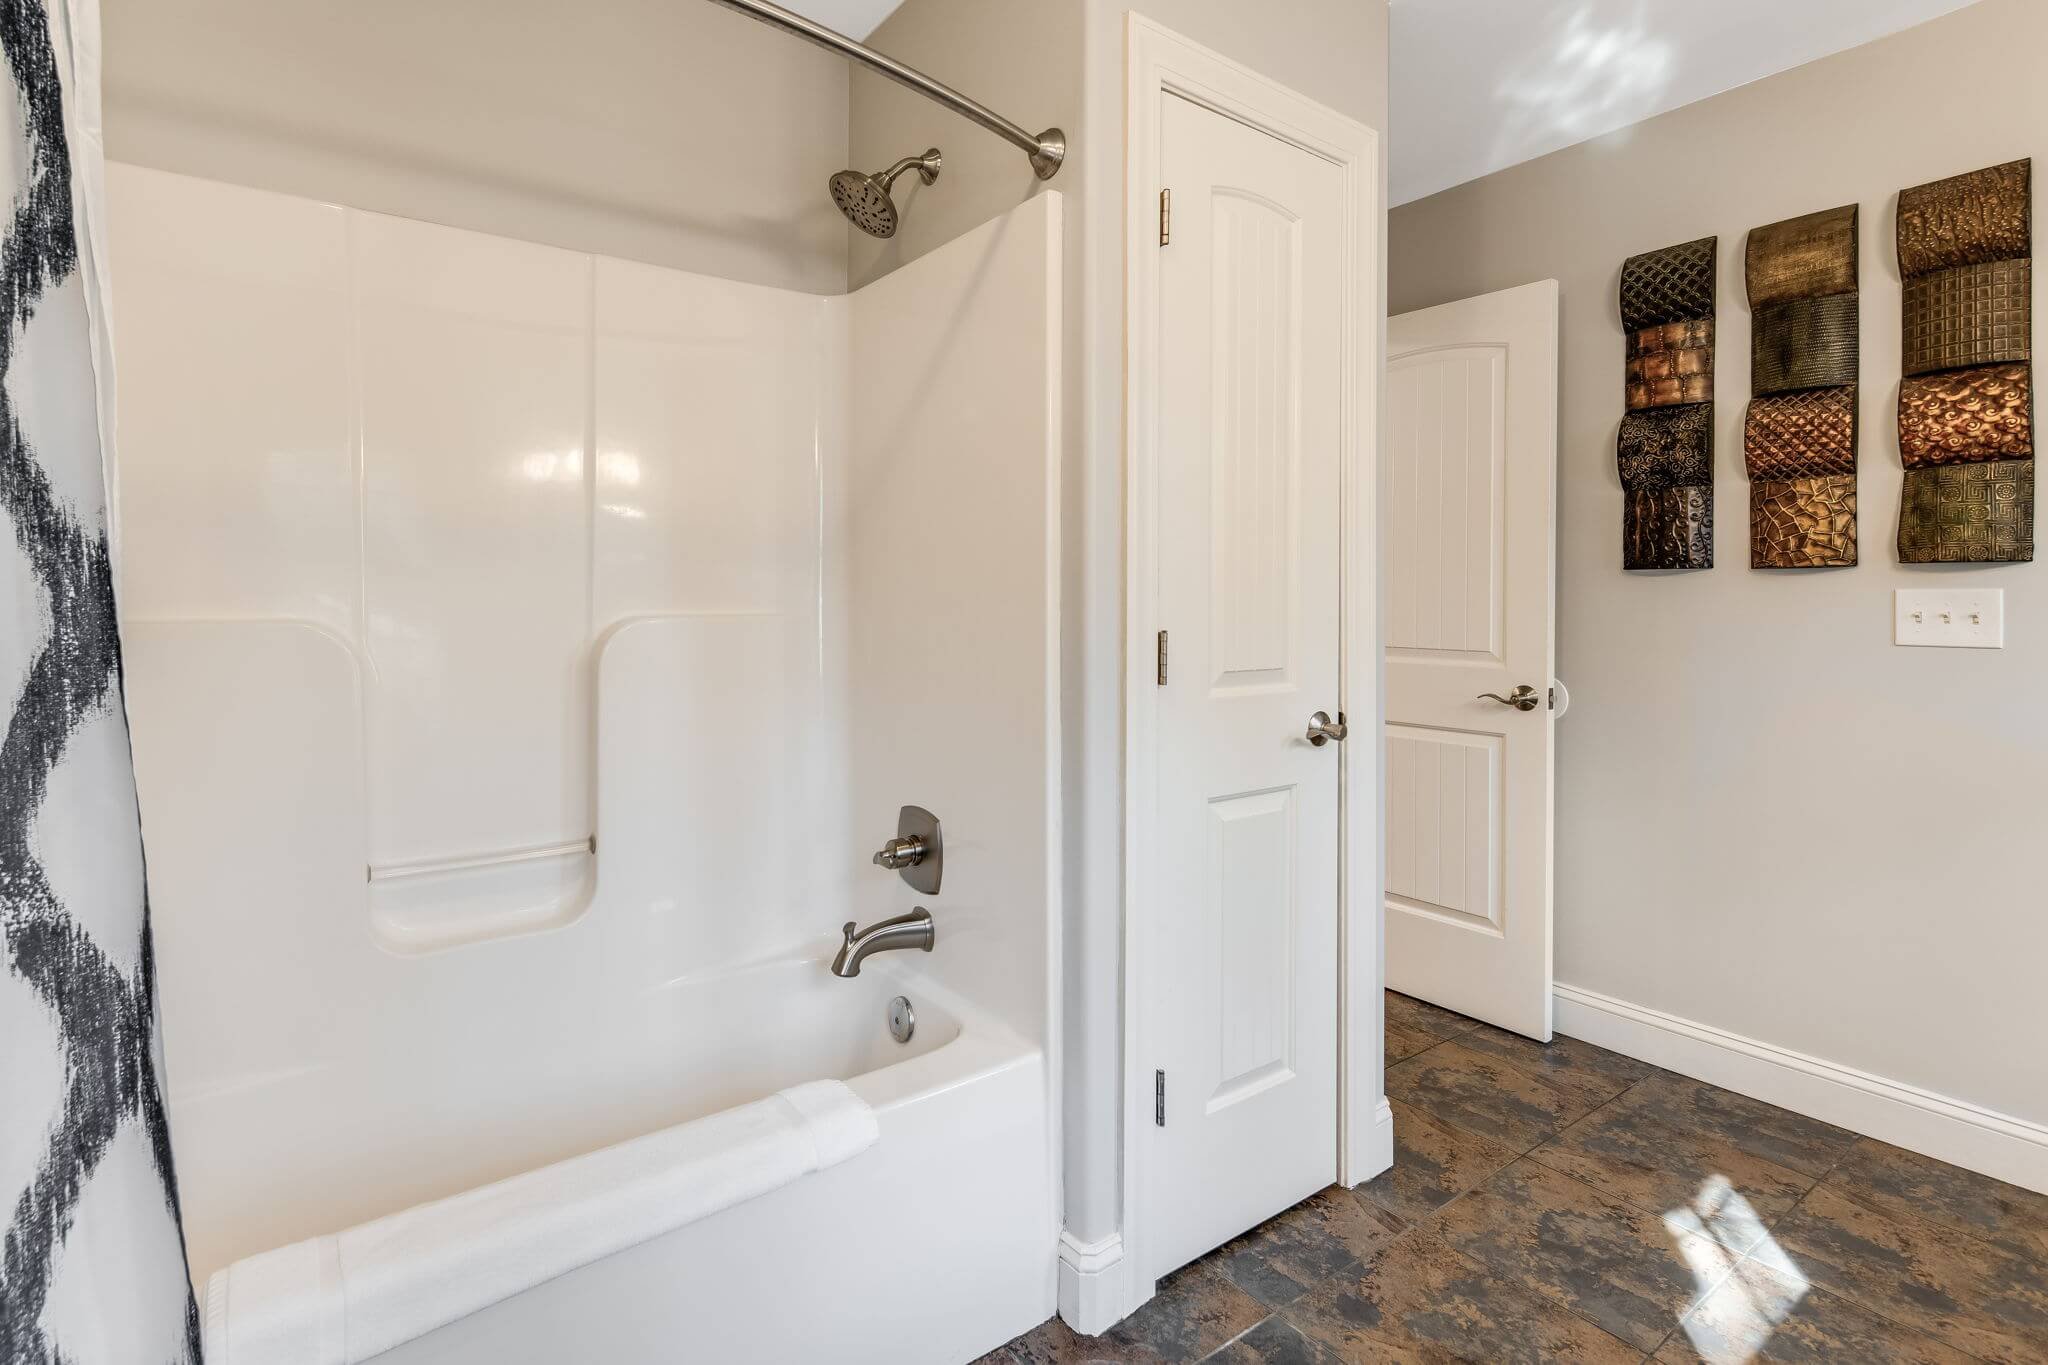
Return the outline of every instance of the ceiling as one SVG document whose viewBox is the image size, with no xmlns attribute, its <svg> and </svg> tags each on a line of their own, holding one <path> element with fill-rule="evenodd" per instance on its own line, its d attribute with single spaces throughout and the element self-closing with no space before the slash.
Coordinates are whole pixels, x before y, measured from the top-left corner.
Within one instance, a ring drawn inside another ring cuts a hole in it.
<svg viewBox="0 0 2048 1365">
<path fill-rule="evenodd" d="M 1405 203 L 1965 7 L 1976 0 L 1391 0 L 1390 189 L 1393 204 Z M 902 0 L 784 0 L 791 8 L 857 38 L 866 38 Z"/>
<path fill-rule="evenodd" d="M 1393 204 L 1404 203 L 1959 9 L 1976 0 L 1391 0 L 1390 189 Z"/>
<path fill-rule="evenodd" d="M 866 39 L 880 23 L 901 4 L 903 0 L 782 0 L 786 7 L 849 36 L 859 39 Z"/>
</svg>

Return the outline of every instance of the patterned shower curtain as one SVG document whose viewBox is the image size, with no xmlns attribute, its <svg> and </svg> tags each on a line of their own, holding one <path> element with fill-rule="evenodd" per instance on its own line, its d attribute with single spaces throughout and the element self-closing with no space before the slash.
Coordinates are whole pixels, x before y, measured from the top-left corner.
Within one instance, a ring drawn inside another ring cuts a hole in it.
<svg viewBox="0 0 2048 1365">
<path fill-rule="evenodd" d="M 199 1361 L 199 1324 L 186 1268 L 164 1102 L 141 842 L 124 706 L 105 490 L 108 363 L 101 220 L 96 0 L 0 0 L 0 38 L 10 99 L 0 99 L 0 184 L 9 198 L 0 241 L 0 598 L 0 1028 L 0 1365 L 152 1365 Z"/>
</svg>

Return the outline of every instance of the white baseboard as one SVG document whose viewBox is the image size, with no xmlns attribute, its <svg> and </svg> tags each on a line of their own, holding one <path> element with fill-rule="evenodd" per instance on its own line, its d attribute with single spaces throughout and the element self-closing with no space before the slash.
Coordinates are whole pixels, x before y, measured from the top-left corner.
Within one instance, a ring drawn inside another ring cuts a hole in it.
<svg viewBox="0 0 2048 1365">
<path fill-rule="evenodd" d="M 1078 1334 L 1095 1337 L 1116 1324 L 1138 1307 L 1141 1301 L 1133 1292 L 1131 1273 L 1120 1232 L 1093 1242 L 1082 1242 L 1063 1229 L 1059 1242 L 1058 1308 L 1060 1317 Z"/>
<path fill-rule="evenodd" d="M 1715 1085 L 1956 1165 L 2048 1194 L 2048 1127 L 1909 1085 L 1577 987 L 1560 984 L 1554 987 L 1556 1031 Z"/>
</svg>

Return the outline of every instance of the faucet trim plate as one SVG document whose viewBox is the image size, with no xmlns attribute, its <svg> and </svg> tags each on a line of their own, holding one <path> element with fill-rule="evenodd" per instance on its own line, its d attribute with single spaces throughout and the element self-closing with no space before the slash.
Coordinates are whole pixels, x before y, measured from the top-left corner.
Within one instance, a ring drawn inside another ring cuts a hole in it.
<svg viewBox="0 0 2048 1365">
<path fill-rule="evenodd" d="M 918 894 L 930 896 L 939 894 L 943 867 L 943 842 L 940 820 L 923 807 L 907 805 L 900 808 L 896 837 L 886 842 L 871 860 L 878 866 L 898 871 L 905 882 Z"/>
</svg>

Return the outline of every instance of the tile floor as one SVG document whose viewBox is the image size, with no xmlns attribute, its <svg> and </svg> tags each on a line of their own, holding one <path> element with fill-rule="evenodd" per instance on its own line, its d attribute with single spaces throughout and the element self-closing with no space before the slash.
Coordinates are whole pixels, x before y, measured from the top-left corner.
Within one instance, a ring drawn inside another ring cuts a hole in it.
<svg viewBox="0 0 2048 1365">
<path fill-rule="evenodd" d="M 1388 1092 L 1397 1117 L 1395 1167 L 1355 1192 L 1333 1186 L 1170 1277 L 1144 1308 L 1101 1338 L 1079 1338 L 1057 1318 L 985 1357 L 982 1365 L 1160 1365 L 1164 1362 L 1659 1362 L 2048 1362 L 2048 1199 L 1568 1038 L 1542 1046 L 1400 995 L 1387 996 Z"/>
</svg>

